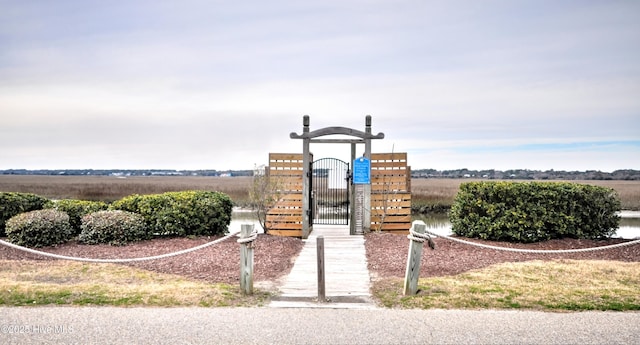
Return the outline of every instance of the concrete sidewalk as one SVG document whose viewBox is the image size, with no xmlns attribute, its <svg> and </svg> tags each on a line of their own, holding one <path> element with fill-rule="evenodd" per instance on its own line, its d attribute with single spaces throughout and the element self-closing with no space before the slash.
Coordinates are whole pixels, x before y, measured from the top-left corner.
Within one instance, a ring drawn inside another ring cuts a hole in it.
<svg viewBox="0 0 640 345">
<path fill-rule="evenodd" d="M 328 308 L 371 309 L 375 307 L 370 294 L 370 277 L 367 265 L 364 237 L 360 235 L 350 236 L 348 226 L 324 225 L 314 225 L 314 229 L 308 239 L 304 240 L 305 244 L 284 284 L 279 289 L 281 294 L 273 299 L 269 306 L 279 308 Z M 325 249 L 325 289 L 328 302 L 324 303 L 317 301 L 318 292 L 317 265 L 317 238 L 320 234 L 324 237 Z"/>
</svg>

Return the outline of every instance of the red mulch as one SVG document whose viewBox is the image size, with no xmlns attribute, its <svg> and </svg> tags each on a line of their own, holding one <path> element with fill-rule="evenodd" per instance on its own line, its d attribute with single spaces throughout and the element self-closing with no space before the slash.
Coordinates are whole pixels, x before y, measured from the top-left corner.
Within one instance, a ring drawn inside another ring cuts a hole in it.
<svg viewBox="0 0 640 345">
<path fill-rule="evenodd" d="M 186 254 L 163 259 L 128 263 L 127 265 L 158 272 L 176 274 L 192 278 L 213 282 L 234 283 L 239 281 L 240 261 L 240 248 L 235 237 L 214 245 Z M 53 247 L 40 248 L 40 250 L 61 255 L 89 258 L 130 258 L 152 256 L 173 252 L 194 247 L 214 240 L 221 237 L 202 237 L 197 239 L 175 238 L 155 239 L 133 243 L 126 246 L 94 245 L 88 245 L 71 242 Z M 254 281 L 273 281 L 287 274 L 293 266 L 293 261 L 300 251 L 304 243 L 300 239 L 260 235 L 254 243 Z M 38 261 L 55 259 L 28 253 L 0 245 L 0 260 L 34 260 Z"/>
<path fill-rule="evenodd" d="M 421 277 L 452 275 L 502 262 L 519 262 L 531 260 L 572 259 L 585 260 L 612 260 L 632 262 L 640 262 L 640 244 L 609 250 L 572 254 L 524 254 L 490 250 L 452 242 L 441 238 L 435 238 L 436 250 L 430 250 L 426 245 L 422 255 Z M 126 264 L 157 272 L 176 274 L 210 282 L 236 283 L 239 279 L 239 246 L 233 238 L 218 244 L 187 254 L 164 259 Z M 72 242 L 54 247 L 48 247 L 40 250 L 63 255 L 92 258 L 127 258 L 153 256 L 194 247 L 216 239 L 216 237 L 203 237 L 194 239 L 180 238 L 157 239 L 139 242 L 120 247 L 107 245 L 86 245 Z M 300 239 L 265 235 L 261 234 L 255 243 L 254 260 L 255 265 L 254 278 L 256 282 L 265 281 L 274 282 L 287 275 L 304 244 Z M 370 272 L 379 278 L 394 277 L 403 277 L 405 273 L 409 242 L 406 236 L 383 233 L 366 234 L 366 250 Z M 562 249 L 585 248 L 620 243 L 628 240 L 614 239 L 601 241 L 566 239 L 530 244 L 515 244 L 475 240 L 479 242 L 499 246 L 535 249 Z M 55 260 L 48 258 L 23 252 L 0 245 L 0 260 Z"/>
<path fill-rule="evenodd" d="M 428 246 L 424 246 L 421 264 L 421 277 L 453 275 L 467 271 L 486 267 L 497 263 L 536 260 L 572 259 L 576 260 L 611 260 L 631 262 L 640 262 L 640 244 L 631 245 L 613 249 L 567 254 L 528 254 L 500 251 L 457 243 L 441 238 L 435 238 L 436 250 L 431 250 Z M 409 241 L 406 236 L 383 233 L 371 233 L 366 236 L 366 246 L 369 270 L 380 278 L 391 277 L 404 277 L 408 255 Z M 470 240 L 476 242 L 496 246 L 541 250 L 574 249 L 604 246 L 629 241 L 621 239 L 599 240 L 561 239 L 529 244 L 517 244 L 478 240 Z"/>
</svg>

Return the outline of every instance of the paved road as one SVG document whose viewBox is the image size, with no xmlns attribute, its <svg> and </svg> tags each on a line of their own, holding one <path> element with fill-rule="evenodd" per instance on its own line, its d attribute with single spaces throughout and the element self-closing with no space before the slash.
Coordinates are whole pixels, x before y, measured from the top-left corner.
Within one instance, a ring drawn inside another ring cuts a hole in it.
<svg viewBox="0 0 640 345">
<path fill-rule="evenodd" d="M 640 344 L 640 313 L 591 312 L 573 313 L 555 313 L 504 311 L 414 310 L 293 309 L 253 308 L 147 308 L 82 307 L 1 307 L 0 312 L 0 343 L 5 344 L 263 344 L 530 344 Z"/>
</svg>

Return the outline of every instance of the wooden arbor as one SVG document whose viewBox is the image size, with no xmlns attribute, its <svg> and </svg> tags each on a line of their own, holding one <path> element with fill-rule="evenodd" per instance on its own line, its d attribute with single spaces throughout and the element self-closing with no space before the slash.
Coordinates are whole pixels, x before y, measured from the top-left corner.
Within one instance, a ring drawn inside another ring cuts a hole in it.
<svg viewBox="0 0 640 345">
<path fill-rule="evenodd" d="M 411 225 L 410 212 L 411 203 L 410 192 L 410 171 L 407 165 L 406 153 L 371 154 L 371 139 L 384 139 L 384 133 L 373 135 L 371 131 L 371 116 L 366 116 L 365 131 L 342 127 L 328 127 L 313 131 L 309 129 L 309 115 L 304 115 L 303 120 L 303 134 L 290 133 L 290 139 L 303 139 L 303 154 L 270 154 L 268 174 L 279 181 L 281 198 L 267 214 L 267 224 L 272 234 L 307 238 L 312 230 L 313 226 L 310 183 L 313 174 L 311 167 L 313 159 L 310 149 L 310 143 L 332 143 L 351 144 L 351 161 L 356 160 L 356 144 L 365 144 L 364 157 L 371 161 L 371 183 L 361 185 L 361 200 L 358 201 L 362 208 L 360 223 L 364 233 L 371 230 L 382 231 L 400 231 L 407 232 Z M 353 236 L 356 232 L 355 192 L 352 192 L 350 199 L 351 215 L 350 232 Z M 356 137 L 351 139 L 323 139 L 319 137 L 330 135 L 343 135 Z"/>
</svg>

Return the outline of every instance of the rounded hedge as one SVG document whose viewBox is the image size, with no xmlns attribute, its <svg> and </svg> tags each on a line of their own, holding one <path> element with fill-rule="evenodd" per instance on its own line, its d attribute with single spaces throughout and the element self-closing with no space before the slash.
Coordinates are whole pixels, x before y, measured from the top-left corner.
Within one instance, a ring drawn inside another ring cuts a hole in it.
<svg viewBox="0 0 640 345">
<path fill-rule="evenodd" d="M 108 206 L 107 204 L 101 201 L 92 201 L 69 199 L 53 201 L 50 206 L 51 208 L 62 211 L 68 214 L 70 219 L 70 223 L 74 231 L 74 235 L 78 235 L 81 230 L 82 217 L 91 213 L 103 210 L 107 210 Z"/>
<path fill-rule="evenodd" d="M 130 212 L 117 210 L 109 210 L 107 211 L 100 211 L 88 214 L 82 218 L 81 229 L 78 239 L 80 242 L 88 244 L 99 244 L 124 245 L 136 241 L 142 240 L 148 237 L 144 218 L 138 214 Z"/>
<path fill-rule="evenodd" d="M 611 237 L 618 228 L 620 205 L 620 200 L 613 189 L 596 186 L 563 182 L 470 182 L 462 184 L 449 214 L 453 233 L 462 236 L 492 240 L 528 243 L 560 238 L 599 239 Z"/>
<path fill-rule="evenodd" d="M 169 192 L 161 194 L 143 195 L 132 195 L 116 201 L 111 205 L 112 209 L 128 211 L 141 214 L 144 218 L 150 235 L 183 236 L 221 235 L 226 233 L 231 220 L 232 202 L 228 195 L 220 192 L 202 191 L 184 191 L 180 192 Z"/>
<path fill-rule="evenodd" d="M 73 232 L 69 220 L 69 216 L 64 212 L 51 209 L 44 209 L 19 214 L 9 219 L 6 223 L 6 231 L 9 242 L 22 246 L 35 248 L 39 247 L 55 245 L 66 242 L 72 238 Z"/>
<path fill-rule="evenodd" d="M 27 193 L 4 192 L 0 192 L 0 237 L 6 236 L 5 227 L 6 221 L 15 216 L 21 213 L 43 209 L 50 201 L 49 199 L 35 194 Z"/>
</svg>

